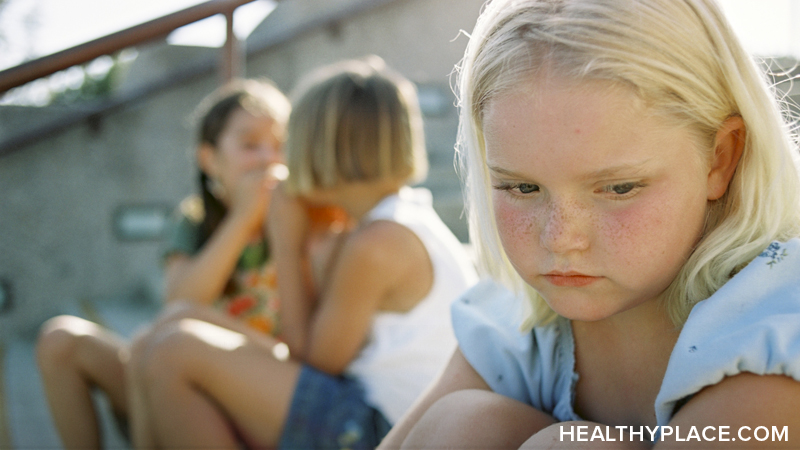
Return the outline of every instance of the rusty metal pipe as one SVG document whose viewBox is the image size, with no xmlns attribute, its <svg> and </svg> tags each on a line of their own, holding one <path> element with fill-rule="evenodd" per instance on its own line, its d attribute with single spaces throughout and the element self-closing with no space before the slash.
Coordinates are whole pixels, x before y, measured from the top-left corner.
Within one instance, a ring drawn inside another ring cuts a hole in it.
<svg viewBox="0 0 800 450">
<path fill-rule="evenodd" d="M 110 112 L 133 104 L 172 87 L 188 83 L 199 77 L 209 75 L 220 63 L 213 60 L 204 60 L 198 62 L 194 62 L 183 68 L 177 70 L 149 83 L 133 92 L 129 92 L 91 106 L 89 110 L 77 111 L 66 116 L 38 127 L 34 130 L 26 131 L 0 141 L 0 157 L 10 154 L 44 138 L 51 137 L 92 117 L 99 117 Z M 243 59 L 250 55 L 261 54 L 311 31 L 342 21 L 375 8 L 390 4 L 399 0 L 373 0 L 363 3 L 359 3 L 323 17 L 305 21 L 292 28 L 247 46 L 247 48 L 240 47 Z"/>
<path fill-rule="evenodd" d="M 226 39 L 222 53 L 221 70 L 221 78 L 223 83 L 231 80 L 235 78 L 240 78 L 244 76 L 241 45 L 237 36 L 235 35 L 233 27 L 234 22 L 233 17 L 233 10 L 226 12 Z"/>
<path fill-rule="evenodd" d="M 121 49 L 139 44 L 147 41 L 166 36 L 175 29 L 198 21 L 217 14 L 224 14 L 230 19 L 233 11 L 240 6 L 256 0 L 210 0 L 203 3 L 97 39 L 5 70 L 0 71 L 0 94 L 13 88 L 76 65 L 88 62 L 100 56 L 111 54 Z"/>
</svg>

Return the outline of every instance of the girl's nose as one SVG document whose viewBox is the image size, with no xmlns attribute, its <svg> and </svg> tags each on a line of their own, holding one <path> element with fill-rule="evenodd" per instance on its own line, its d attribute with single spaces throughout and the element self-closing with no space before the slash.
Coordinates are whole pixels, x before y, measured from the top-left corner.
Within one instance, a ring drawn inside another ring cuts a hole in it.
<svg viewBox="0 0 800 450">
<path fill-rule="evenodd" d="M 588 229 L 590 220 L 585 209 L 576 204 L 569 204 L 562 201 L 552 200 L 548 206 L 543 218 L 543 223 L 540 233 L 540 245 L 554 254 L 563 254 L 575 251 L 583 251 L 588 249 L 590 243 Z"/>
</svg>

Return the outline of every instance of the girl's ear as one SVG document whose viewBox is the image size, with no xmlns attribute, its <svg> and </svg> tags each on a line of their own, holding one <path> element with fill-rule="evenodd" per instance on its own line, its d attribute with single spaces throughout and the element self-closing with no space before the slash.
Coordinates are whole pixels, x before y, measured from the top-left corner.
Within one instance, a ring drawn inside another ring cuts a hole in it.
<svg viewBox="0 0 800 450">
<path fill-rule="evenodd" d="M 197 147 L 196 154 L 197 162 L 200 169 L 211 178 L 216 177 L 216 155 L 215 148 L 211 145 L 207 143 L 202 143 Z"/>
<path fill-rule="evenodd" d="M 716 200 L 724 195 L 733 176 L 744 149 L 746 138 L 746 129 L 742 117 L 734 116 L 727 119 L 718 130 L 715 141 L 715 153 L 712 160 L 708 177 L 708 200 Z"/>
</svg>

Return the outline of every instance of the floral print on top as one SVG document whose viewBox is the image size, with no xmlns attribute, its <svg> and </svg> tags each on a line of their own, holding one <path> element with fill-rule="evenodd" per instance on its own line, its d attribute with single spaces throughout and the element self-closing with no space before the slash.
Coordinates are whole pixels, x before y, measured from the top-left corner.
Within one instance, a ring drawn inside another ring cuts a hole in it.
<svg viewBox="0 0 800 450">
<path fill-rule="evenodd" d="M 279 318 L 280 304 L 277 288 L 277 278 L 275 264 L 271 259 L 269 250 L 266 240 L 250 243 L 244 248 L 236 267 L 221 297 L 213 303 L 214 307 L 244 322 L 253 328 L 273 336 L 279 336 L 281 331 Z M 170 225 L 166 239 L 167 246 L 163 254 L 163 260 L 174 253 L 182 253 L 193 257 L 199 250 L 198 237 L 204 214 L 202 200 L 195 195 L 181 202 L 175 220 Z M 308 211 L 312 232 L 320 232 L 324 230 L 340 232 L 348 221 L 347 214 L 340 208 L 324 206 L 310 206 Z"/>
<path fill-rule="evenodd" d="M 273 336 L 278 336 L 280 332 L 280 323 L 279 319 L 280 303 L 278 299 L 275 265 L 271 259 L 267 242 L 262 240 L 250 244 L 244 248 L 234 271 L 224 290 L 223 295 L 213 303 L 213 307 L 238 319 L 255 329 Z M 171 255 L 179 253 L 194 256 L 200 249 L 198 238 L 204 214 L 201 198 L 193 196 L 183 200 L 166 234 L 166 247 L 163 253 L 164 260 Z"/>
<path fill-rule="evenodd" d="M 280 332 L 279 312 L 280 304 L 278 297 L 276 272 L 274 262 L 270 260 L 267 247 L 262 241 L 247 246 L 243 251 L 236 269 L 234 272 L 223 296 L 214 302 L 214 307 L 244 322 L 250 326 L 269 335 L 277 336 Z"/>
<path fill-rule="evenodd" d="M 781 243 L 776 241 L 771 243 L 768 248 L 758 255 L 761 257 L 765 257 L 771 259 L 765 263 L 772 268 L 776 264 L 782 261 L 786 257 L 789 255 L 786 249 L 781 247 Z"/>
</svg>

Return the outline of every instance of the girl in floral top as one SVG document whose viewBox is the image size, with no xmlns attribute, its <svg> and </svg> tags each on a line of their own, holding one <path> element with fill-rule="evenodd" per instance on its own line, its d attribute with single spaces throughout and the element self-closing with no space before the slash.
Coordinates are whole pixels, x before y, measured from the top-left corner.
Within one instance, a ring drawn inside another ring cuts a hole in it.
<svg viewBox="0 0 800 450">
<path fill-rule="evenodd" d="M 188 309 L 214 307 L 247 324 L 254 333 L 276 335 L 280 332 L 274 268 L 264 234 L 263 224 L 272 190 L 285 175 L 282 151 L 285 129 L 291 107 L 285 96 L 268 81 L 244 80 L 223 87 L 210 95 L 199 105 L 199 141 L 196 152 L 199 174 L 200 194 L 186 199 L 179 206 L 177 219 L 168 232 L 167 247 L 164 256 L 167 309 L 153 328 L 187 314 Z M 90 393 L 98 388 L 106 394 L 117 417 L 123 419 L 127 416 L 131 395 L 127 391 L 124 373 L 129 359 L 129 344 L 123 338 L 95 323 L 74 316 L 60 316 L 50 320 L 43 326 L 37 349 L 39 364 L 45 389 L 54 419 L 65 448 L 99 448 L 101 444 L 97 416 Z M 342 218 L 334 212 L 323 210 L 314 214 L 324 223 L 318 230 L 329 230 L 329 225 Z"/>
<path fill-rule="evenodd" d="M 271 86 L 250 80 L 237 85 L 223 88 L 211 95 L 200 105 L 199 142 L 197 150 L 200 195 L 189 197 L 180 204 L 178 219 L 168 233 L 168 245 L 164 255 L 167 301 L 187 299 L 199 304 L 215 306 L 267 333 L 277 333 L 277 299 L 274 295 L 274 269 L 269 267 L 269 250 L 263 235 L 263 223 L 272 189 L 280 177 L 279 169 L 283 159 L 281 150 L 285 125 L 290 107 L 284 96 Z"/>
</svg>

